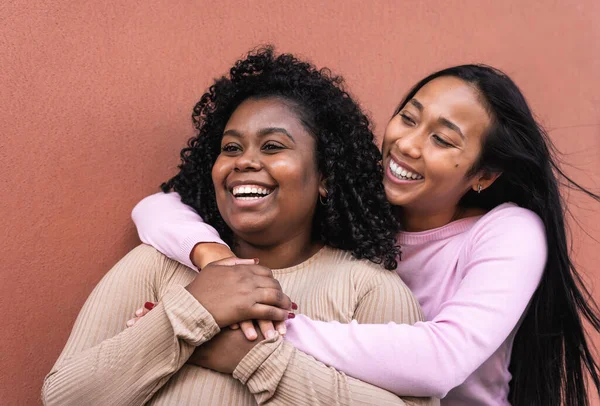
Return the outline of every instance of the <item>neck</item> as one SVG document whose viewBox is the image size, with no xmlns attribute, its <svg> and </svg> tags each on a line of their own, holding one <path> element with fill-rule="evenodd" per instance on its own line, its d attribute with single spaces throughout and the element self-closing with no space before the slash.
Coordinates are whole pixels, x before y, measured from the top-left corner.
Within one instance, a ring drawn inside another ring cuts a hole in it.
<svg viewBox="0 0 600 406">
<path fill-rule="evenodd" d="M 236 237 L 233 251 L 239 258 L 258 258 L 261 265 L 265 266 L 271 269 L 281 269 L 297 265 L 305 261 L 315 254 L 319 249 L 323 247 L 323 243 L 311 241 L 310 234 L 302 233 L 293 236 L 283 241 L 272 243 L 260 243 L 247 238 Z"/>
<path fill-rule="evenodd" d="M 442 227 L 454 221 L 462 219 L 481 215 L 486 213 L 483 209 L 473 208 L 462 208 L 458 206 L 447 209 L 429 212 L 404 208 L 399 208 L 399 216 L 403 231 L 412 232 L 416 232 L 425 231 L 437 228 Z"/>
</svg>

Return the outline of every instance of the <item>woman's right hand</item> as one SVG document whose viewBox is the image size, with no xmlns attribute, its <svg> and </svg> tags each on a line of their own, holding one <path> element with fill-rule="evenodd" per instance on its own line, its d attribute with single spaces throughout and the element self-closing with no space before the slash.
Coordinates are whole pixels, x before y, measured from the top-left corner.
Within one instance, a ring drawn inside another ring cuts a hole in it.
<svg viewBox="0 0 600 406">
<path fill-rule="evenodd" d="M 292 303 L 288 296 L 284 294 L 278 281 L 274 278 L 270 269 L 256 264 L 253 260 L 247 260 L 231 257 L 211 263 L 202 269 L 196 277 L 186 288 L 206 309 L 210 313 L 221 328 L 243 321 L 254 319 L 279 321 L 286 320 L 292 309 Z"/>
</svg>

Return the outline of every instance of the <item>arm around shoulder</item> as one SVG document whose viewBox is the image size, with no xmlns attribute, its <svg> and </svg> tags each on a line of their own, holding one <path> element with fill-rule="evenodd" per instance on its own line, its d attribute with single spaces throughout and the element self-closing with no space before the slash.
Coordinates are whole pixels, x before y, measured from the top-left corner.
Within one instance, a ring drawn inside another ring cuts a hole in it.
<svg viewBox="0 0 600 406">
<path fill-rule="evenodd" d="M 199 243 L 218 243 L 227 247 L 213 227 L 203 222 L 202 218 L 190 207 L 181 202 L 179 194 L 175 192 L 167 193 L 160 192 L 147 197 L 140 201 L 134 208 L 132 212 L 132 218 L 137 228 L 140 240 L 145 243 L 151 245 L 168 257 L 177 261 L 191 268 L 196 268 L 192 262 L 190 256 L 195 246 Z"/>
</svg>

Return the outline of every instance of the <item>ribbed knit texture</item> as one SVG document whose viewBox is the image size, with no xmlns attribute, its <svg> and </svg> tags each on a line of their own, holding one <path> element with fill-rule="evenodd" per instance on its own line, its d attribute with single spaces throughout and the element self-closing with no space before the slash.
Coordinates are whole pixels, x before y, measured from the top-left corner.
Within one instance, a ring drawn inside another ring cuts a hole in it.
<svg viewBox="0 0 600 406">
<path fill-rule="evenodd" d="M 235 371 L 233 377 L 185 363 L 196 347 L 209 340 L 220 331 L 211 315 L 184 288 L 198 274 L 189 268 L 169 259 L 149 246 L 141 245 L 124 257 L 102 280 L 91 294 L 80 313 L 66 346 L 44 383 L 42 397 L 45 404 L 52 405 L 165 405 L 239 405 L 270 404 L 290 405 L 409 404 L 437 404 L 436 400 L 409 398 L 401 399 L 384 390 L 347 376 L 302 353 L 279 337 L 259 343 L 242 361 Z M 317 320 L 347 322 L 354 319 L 361 323 L 413 323 L 424 319 L 418 303 L 396 273 L 385 270 L 367 261 L 354 260 L 348 253 L 326 247 L 302 264 L 273 272 L 284 290 L 299 306 L 298 312 Z M 131 328 L 125 329 L 125 322 L 132 317 L 134 310 L 147 301 L 159 301 L 158 305 Z"/>
</svg>

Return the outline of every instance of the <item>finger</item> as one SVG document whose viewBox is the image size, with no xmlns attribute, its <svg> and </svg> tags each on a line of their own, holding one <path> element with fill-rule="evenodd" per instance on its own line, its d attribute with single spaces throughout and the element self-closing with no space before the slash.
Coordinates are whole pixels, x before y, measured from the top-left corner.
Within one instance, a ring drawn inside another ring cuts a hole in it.
<svg viewBox="0 0 600 406">
<path fill-rule="evenodd" d="M 142 317 L 147 314 L 150 310 L 147 310 L 149 309 L 143 307 L 136 310 L 135 315 L 137 318 Z"/>
<path fill-rule="evenodd" d="M 240 327 L 239 323 L 235 323 L 229 326 L 229 328 L 233 330 L 236 330 L 240 328 Z"/>
<path fill-rule="evenodd" d="M 258 336 L 255 329 L 253 322 L 250 320 L 248 321 L 244 321 L 240 323 L 240 327 L 244 333 L 247 339 L 251 341 L 255 340 Z"/>
<path fill-rule="evenodd" d="M 139 322 L 140 317 L 136 317 L 132 319 L 131 319 L 126 322 L 126 327 L 128 328 L 133 326 L 138 320 Z"/>
<path fill-rule="evenodd" d="M 265 338 L 269 339 L 275 336 L 275 328 L 273 322 L 270 320 L 259 320 L 258 323 L 260 329 L 262 333 Z"/>
<path fill-rule="evenodd" d="M 285 335 L 286 333 L 286 326 L 284 321 L 276 321 L 274 324 L 274 328 L 278 331 L 280 335 Z"/>
<path fill-rule="evenodd" d="M 248 311 L 249 313 L 248 318 L 260 320 L 265 320 L 282 321 L 291 318 L 292 313 L 286 310 L 273 306 L 263 304 L 259 303 L 255 303 Z"/>
<path fill-rule="evenodd" d="M 229 257 L 221 260 L 215 261 L 210 265 L 228 266 L 243 265 L 254 265 L 258 263 L 258 259 L 246 259 L 234 257 Z"/>
<path fill-rule="evenodd" d="M 251 271 L 256 275 L 270 278 L 274 278 L 273 274 L 270 268 L 265 267 L 260 265 L 257 265 L 250 267 Z"/>
<path fill-rule="evenodd" d="M 290 310 L 292 307 L 292 302 L 288 296 L 278 289 L 264 288 L 260 288 L 253 291 L 253 296 L 254 302 L 267 305 L 276 306 L 282 309 L 286 310 Z"/>
<path fill-rule="evenodd" d="M 277 290 L 282 291 L 282 289 L 280 283 L 277 279 L 272 278 L 263 276 L 256 276 L 253 280 L 257 288 L 264 288 L 273 289 Z"/>
</svg>

